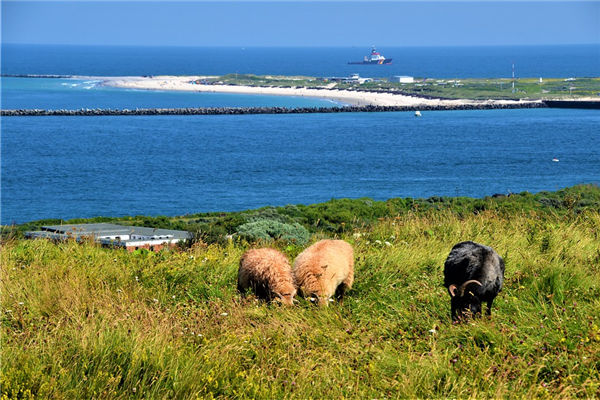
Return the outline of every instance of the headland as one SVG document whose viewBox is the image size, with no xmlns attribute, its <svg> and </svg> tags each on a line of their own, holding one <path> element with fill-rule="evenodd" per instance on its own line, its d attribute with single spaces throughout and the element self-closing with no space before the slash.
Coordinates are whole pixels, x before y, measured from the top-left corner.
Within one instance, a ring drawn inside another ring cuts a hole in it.
<svg viewBox="0 0 600 400">
<path fill-rule="evenodd" d="M 328 99 L 342 103 L 357 106 L 412 107 L 424 107 L 428 106 L 453 108 L 468 105 L 522 105 L 527 102 L 540 102 L 540 100 L 502 99 L 446 99 L 405 94 L 389 91 L 356 90 L 356 88 L 325 81 L 313 82 L 309 79 L 300 79 L 293 77 L 285 77 L 290 81 L 295 82 L 294 86 L 281 84 L 282 78 L 267 77 L 264 85 L 252 85 L 246 84 L 242 81 L 235 83 L 223 80 L 219 77 L 199 76 L 154 76 L 150 77 L 116 77 L 104 78 L 92 77 L 96 79 L 103 79 L 103 84 L 108 86 L 131 89 L 144 90 L 186 91 L 201 92 L 246 94 L 309 97 Z"/>
</svg>

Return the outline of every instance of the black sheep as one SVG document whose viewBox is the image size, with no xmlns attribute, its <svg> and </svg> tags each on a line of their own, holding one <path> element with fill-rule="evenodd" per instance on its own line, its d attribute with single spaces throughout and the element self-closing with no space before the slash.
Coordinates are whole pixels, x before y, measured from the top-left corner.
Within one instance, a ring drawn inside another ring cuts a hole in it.
<svg viewBox="0 0 600 400">
<path fill-rule="evenodd" d="M 503 259 L 490 247 L 469 241 L 459 243 L 454 246 L 445 262 L 444 271 L 444 285 L 448 290 L 451 297 L 451 313 L 453 321 L 458 320 L 464 314 L 469 312 L 474 316 L 481 313 L 481 302 L 487 302 L 487 314 L 491 316 L 491 307 L 494 299 L 502 289 L 505 267 Z"/>
</svg>

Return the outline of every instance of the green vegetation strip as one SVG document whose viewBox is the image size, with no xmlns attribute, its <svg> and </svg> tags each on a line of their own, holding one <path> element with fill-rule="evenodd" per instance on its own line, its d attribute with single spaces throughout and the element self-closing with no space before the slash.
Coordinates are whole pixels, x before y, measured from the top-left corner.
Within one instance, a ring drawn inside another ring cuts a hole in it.
<svg viewBox="0 0 600 400">
<path fill-rule="evenodd" d="M 241 298 L 235 290 L 238 259 L 251 245 L 242 236 L 209 244 L 199 241 L 186 250 L 136 253 L 101 248 L 92 243 L 35 241 L 5 237 L 0 255 L 2 398 L 15 398 L 306 398 L 517 397 L 593 398 L 600 396 L 600 188 L 593 186 L 579 186 L 552 193 L 520 194 L 502 198 L 470 199 L 459 198 L 397 199 L 379 203 L 371 200 L 338 200 L 318 205 L 272 208 L 229 214 L 206 214 L 170 220 L 165 218 L 128 220 L 160 224 L 205 224 L 223 232 L 233 232 L 237 227 L 281 216 L 283 225 L 297 223 L 312 233 L 306 245 L 288 239 L 268 242 L 293 258 L 310 243 L 324 237 L 340 237 L 354 245 L 356 260 L 356 282 L 343 303 L 320 309 L 303 300 L 295 307 L 286 308 Z M 442 285 L 442 265 L 452 246 L 463 239 L 492 245 L 506 261 L 506 284 L 494 305 L 493 316 L 455 325 L 450 322 L 448 296 Z"/>
<path fill-rule="evenodd" d="M 289 87 L 306 87 L 316 89 L 323 89 L 330 88 L 363 91 L 395 93 L 405 95 L 451 99 L 468 99 L 483 100 L 490 99 L 505 100 L 509 99 L 518 100 L 563 99 L 594 98 L 600 100 L 600 78 L 596 77 L 562 78 L 542 78 L 541 83 L 539 78 L 519 78 L 514 80 L 514 90 L 512 78 L 496 78 L 478 79 L 474 78 L 460 79 L 416 78 L 414 83 L 391 82 L 388 77 L 376 78 L 372 81 L 360 83 L 356 82 L 337 82 L 326 79 L 310 77 L 262 76 L 247 74 L 230 74 L 215 78 L 207 79 L 202 83 L 231 85 Z"/>
</svg>

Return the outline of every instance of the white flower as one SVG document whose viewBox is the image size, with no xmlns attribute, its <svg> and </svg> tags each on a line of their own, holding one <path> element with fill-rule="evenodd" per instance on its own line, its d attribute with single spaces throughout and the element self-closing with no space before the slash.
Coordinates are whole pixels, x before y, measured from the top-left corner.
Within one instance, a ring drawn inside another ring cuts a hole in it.
<svg viewBox="0 0 600 400">
<path fill-rule="evenodd" d="M 393 245 L 389 242 L 387 241 L 386 241 L 385 240 L 384 244 L 389 247 Z"/>
<path fill-rule="evenodd" d="M 379 240 L 375 240 L 375 243 L 380 245 L 383 243 Z"/>
<path fill-rule="evenodd" d="M 228 316 L 228 313 L 224 312 L 219 315 L 223 316 Z"/>
<path fill-rule="evenodd" d="M 428 331 L 431 333 L 434 334 L 436 333 L 436 330 L 434 329 L 432 329 Z"/>
<path fill-rule="evenodd" d="M 154 298 L 153 299 L 154 303 L 158 303 L 160 301 L 158 299 Z"/>
<path fill-rule="evenodd" d="M 24 305 L 24 302 L 18 302 L 18 305 L 22 305 L 20 306 Z"/>
</svg>

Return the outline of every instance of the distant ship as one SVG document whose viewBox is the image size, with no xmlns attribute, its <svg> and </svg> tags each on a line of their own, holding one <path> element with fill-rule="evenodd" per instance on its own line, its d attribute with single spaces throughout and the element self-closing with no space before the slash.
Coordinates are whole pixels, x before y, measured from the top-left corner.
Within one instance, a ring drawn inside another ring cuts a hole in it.
<svg viewBox="0 0 600 400">
<path fill-rule="evenodd" d="M 373 45 L 370 55 L 364 57 L 363 61 L 348 62 L 348 64 L 371 65 L 386 65 L 392 63 L 392 58 L 386 58 L 378 52 Z"/>
</svg>

